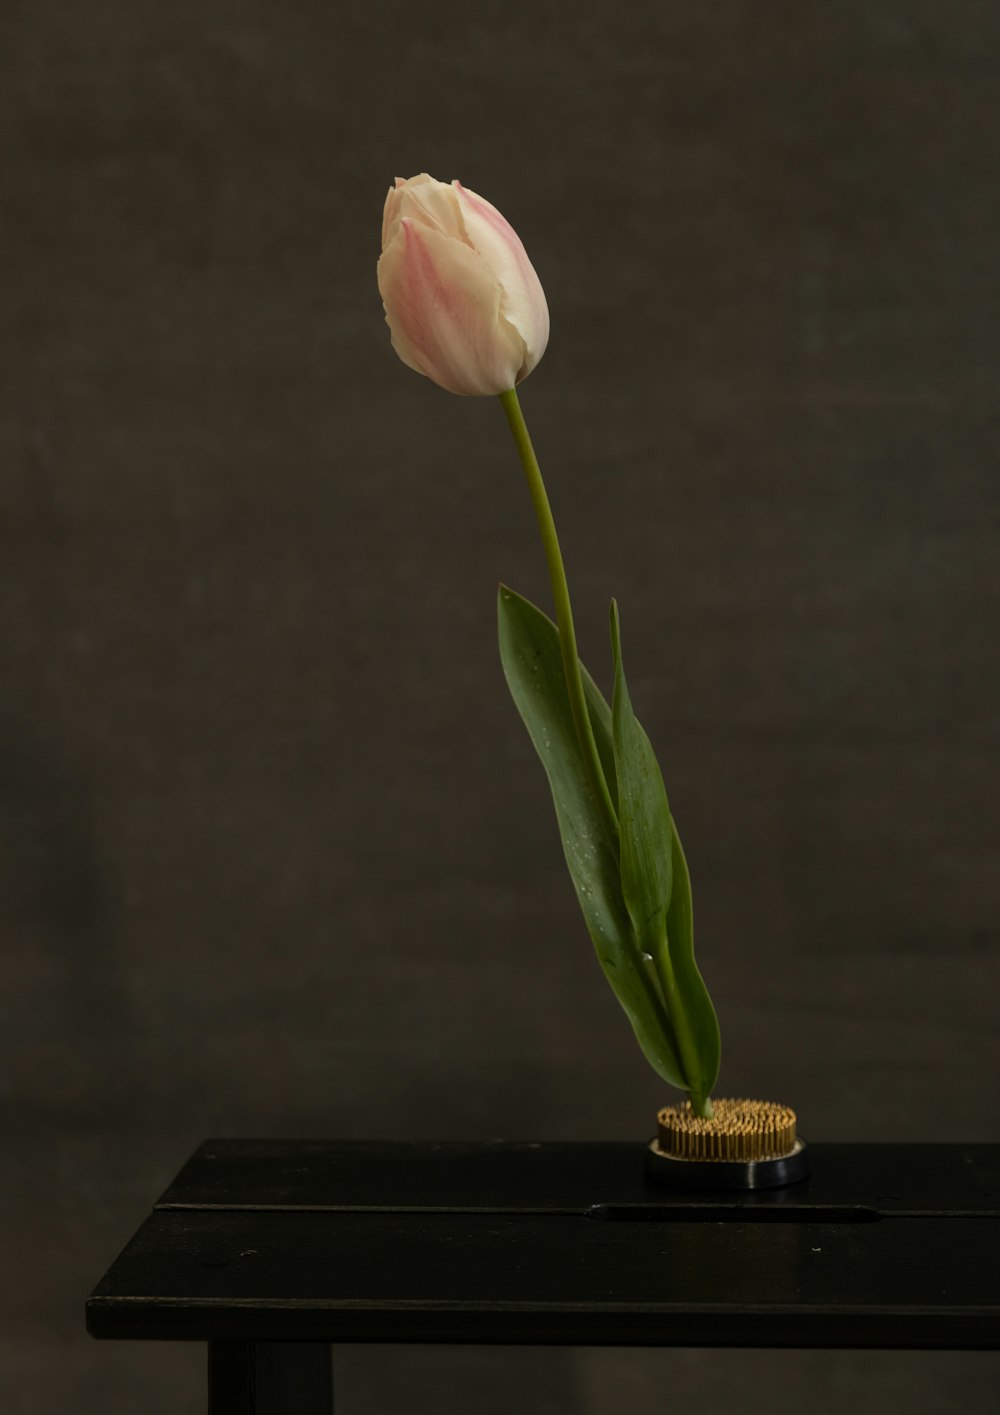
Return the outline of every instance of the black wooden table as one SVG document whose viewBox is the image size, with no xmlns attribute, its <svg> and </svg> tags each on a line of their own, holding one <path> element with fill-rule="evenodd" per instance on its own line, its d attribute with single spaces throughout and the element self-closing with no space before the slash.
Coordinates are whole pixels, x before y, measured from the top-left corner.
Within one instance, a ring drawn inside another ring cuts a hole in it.
<svg viewBox="0 0 1000 1415">
<path fill-rule="evenodd" d="M 789 1188 L 734 1196 L 687 1195 L 654 1187 L 644 1178 L 641 1143 L 433 1143 L 213 1140 L 196 1151 L 86 1303 L 88 1330 L 98 1338 L 203 1341 L 208 1344 L 210 1415 L 325 1415 L 332 1410 L 331 1343 L 370 1342 L 937 1349 L 1000 1348 L 1000 1145 L 812 1145 L 812 1178 Z"/>
</svg>

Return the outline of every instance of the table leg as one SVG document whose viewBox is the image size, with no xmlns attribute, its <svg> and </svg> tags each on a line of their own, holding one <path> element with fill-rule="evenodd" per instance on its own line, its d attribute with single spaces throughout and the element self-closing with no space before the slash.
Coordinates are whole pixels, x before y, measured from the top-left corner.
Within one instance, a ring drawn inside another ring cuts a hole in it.
<svg viewBox="0 0 1000 1415">
<path fill-rule="evenodd" d="M 208 1415 L 333 1415 L 333 1394 L 331 1346 L 327 1343 L 218 1341 L 208 1343 Z"/>
</svg>

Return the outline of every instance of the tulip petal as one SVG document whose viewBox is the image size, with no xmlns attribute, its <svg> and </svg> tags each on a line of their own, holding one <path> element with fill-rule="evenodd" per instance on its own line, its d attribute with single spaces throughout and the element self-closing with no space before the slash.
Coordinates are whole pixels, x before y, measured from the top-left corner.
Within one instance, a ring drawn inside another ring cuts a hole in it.
<svg viewBox="0 0 1000 1415">
<path fill-rule="evenodd" d="M 396 178 L 394 187 L 388 191 L 383 214 L 382 243 L 383 250 L 396 235 L 399 220 L 406 217 L 460 239 L 466 240 L 457 196 L 450 185 L 437 181 L 425 173 L 409 179 Z"/>
<path fill-rule="evenodd" d="M 395 235 L 391 238 L 378 263 L 378 280 L 394 348 L 403 362 L 453 393 L 470 397 L 497 394 L 513 387 L 525 362 L 526 352 L 523 337 L 501 312 L 501 286 L 486 260 L 469 246 L 409 217 L 400 216 Z"/>
<path fill-rule="evenodd" d="M 439 231 L 443 234 L 462 240 L 467 244 L 460 205 L 456 194 L 450 185 L 431 180 L 424 184 L 409 183 L 401 194 L 401 214 Z"/>
<path fill-rule="evenodd" d="M 399 221 L 400 187 L 404 180 L 396 177 L 394 186 L 389 188 L 384 205 L 382 222 L 381 249 L 385 249 L 389 241 L 394 225 Z"/>
<path fill-rule="evenodd" d="M 549 338 L 549 314 L 542 286 L 518 235 L 498 210 L 482 197 L 466 188 L 456 179 L 451 185 L 457 195 L 468 242 L 484 257 L 503 287 L 501 311 L 523 337 L 527 353 L 525 366 L 519 373 L 519 381 L 533 369 L 544 353 Z"/>
</svg>

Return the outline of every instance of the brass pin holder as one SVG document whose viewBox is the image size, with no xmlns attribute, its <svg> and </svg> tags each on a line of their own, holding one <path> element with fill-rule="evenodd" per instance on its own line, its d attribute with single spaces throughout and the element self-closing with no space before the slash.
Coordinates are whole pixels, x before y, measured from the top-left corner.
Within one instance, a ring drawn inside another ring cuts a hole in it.
<svg viewBox="0 0 1000 1415">
<path fill-rule="evenodd" d="M 751 1190 L 781 1186 L 798 1182 L 810 1174 L 807 1144 L 797 1134 L 796 1113 L 787 1106 L 765 1101 L 726 1098 L 714 1100 L 712 1118 L 697 1117 L 688 1102 L 660 1110 L 657 1117 L 657 1134 L 646 1150 L 646 1176 L 657 1183 L 693 1190 Z"/>
</svg>

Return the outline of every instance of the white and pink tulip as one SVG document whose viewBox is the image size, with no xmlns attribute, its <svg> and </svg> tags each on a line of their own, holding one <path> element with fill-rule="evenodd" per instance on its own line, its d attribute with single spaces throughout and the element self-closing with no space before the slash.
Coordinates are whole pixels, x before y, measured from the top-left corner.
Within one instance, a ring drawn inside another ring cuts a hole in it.
<svg viewBox="0 0 1000 1415">
<path fill-rule="evenodd" d="M 512 389 L 530 373 L 544 354 L 549 334 L 549 316 L 543 289 L 519 237 L 497 209 L 456 180 L 448 185 L 422 173 L 410 179 L 396 178 L 387 195 L 383 214 L 382 253 L 377 266 L 378 283 L 394 348 L 404 363 L 454 394 L 466 396 L 498 395 Z"/>
</svg>

